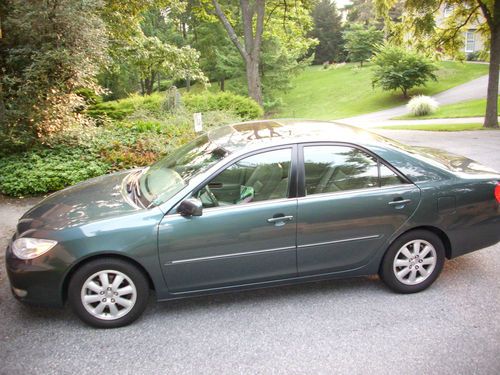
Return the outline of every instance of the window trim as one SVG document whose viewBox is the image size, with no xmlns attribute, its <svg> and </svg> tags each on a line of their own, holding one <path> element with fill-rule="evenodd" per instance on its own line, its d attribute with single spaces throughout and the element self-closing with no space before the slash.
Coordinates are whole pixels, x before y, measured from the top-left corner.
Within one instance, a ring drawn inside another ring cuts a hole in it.
<svg viewBox="0 0 500 375">
<path fill-rule="evenodd" d="M 384 165 L 397 175 L 404 180 L 404 184 L 409 184 L 414 185 L 412 181 L 402 173 L 385 160 L 366 148 L 353 143 L 343 142 L 309 142 L 298 144 L 298 150 L 299 154 L 298 156 L 299 164 L 297 181 L 298 181 L 298 198 L 322 196 L 332 194 L 345 193 L 357 191 L 364 191 L 378 189 L 386 189 L 401 186 L 399 185 L 395 185 L 381 186 L 380 170 L 380 166 Z M 337 146 L 354 148 L 371 156 L 377 161 L 378 181 L 378 186 L 367 188 L 356 189 L 327 193 L 315 194 L 307 195 L 305 191 L 305 169 L 304 148 L 313 146 Z"/>
<path fill-rule="evenodd" d="M 177 208 L 181 202 L 193 196 L 193 194 L 207 184 L 214 178 L 224 171 L 245 158 L 264 153 L 279 150 L 290 149 L 291 153 L 290 178 L 290 182 L 288 188 L 288 196 L 284 198 L 277 198 L 269 200 L 256 202 L 250 202 L 252 206 L 259 204 L 264 204 L 268 202 L 286 201 L 289 199 L 296 199 L 298 196 L 297 191 L 298 181 L 297 183 L 298 167 L 298 146 L 294 143 L 289 144 L 273 146 L 251 151 L 234 158 L 228 162 L 227 161 L 219 168 L 194 187 L 176 203 L 172 207 L 167 213 L 166 215 L 177 215 Z M 229 209 L 236 207 L 240 208 L 249 205 L 245 204 L 243 205 L 232 205 L 221 207 L 207 207 L 202 210 Z"/>
<path fill-rule="evenodd" d="M 476 30 L 474 29 L 470 29 L 465 31 L 465 42 L 464 51 L 468 53 L 471 53 L 475 51 L 476 39 Z M 472 35 L 472 40 L 470 41 L 473 45 L 472 49 L 468 49 L 468 42 L 469 44 L 468 36 L 470 35 Z"/>
</svg>

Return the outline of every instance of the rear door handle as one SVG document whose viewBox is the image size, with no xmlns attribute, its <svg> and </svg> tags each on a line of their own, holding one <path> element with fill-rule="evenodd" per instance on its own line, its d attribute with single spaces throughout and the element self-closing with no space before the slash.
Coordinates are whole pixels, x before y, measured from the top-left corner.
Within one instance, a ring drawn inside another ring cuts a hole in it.
<svg viewBox="0 0 500 375">
<path fill-rule="evenodd" d="M 411 199 L 398 199 L 400 200 L 395 200 L 388 202 L 389 205 L 394 206 L 404 206 L 410 203 L 411 203 Z"/>
<path fill-rule="evenodd" d="M 282 215 L 284 216 L 277 216 L 270 218 L 267 219 L 267 222 L 270 223 L 275 223 L 276 226 L 281 226 L 285 225 L 285 222 L 290 221 L 292 221 L 294 217 L 292 216 L 286 216 Z"/>
</svg>

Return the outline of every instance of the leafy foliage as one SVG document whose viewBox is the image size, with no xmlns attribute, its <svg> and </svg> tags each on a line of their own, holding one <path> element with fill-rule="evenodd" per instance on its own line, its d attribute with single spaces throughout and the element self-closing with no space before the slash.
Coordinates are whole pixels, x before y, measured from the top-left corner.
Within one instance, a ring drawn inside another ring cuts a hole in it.
<svg viewBox="0 0 500 375">
<path fill-rule="evenodd" d="M 143 94 L 152 94 L 153 86 L 155 80 L 160 73 L 172 80 L 187 78 L 204 81 L 205 77 L 202 71 L 199 69 L 198 62 L 199 55 L 197 51 L 187 46 L 180 48 L 162 41 L 156 37 L 139 36 L 134 39 L 132 44 L 127 50 L 127 57 L 131 64 L 139 71 L 142 85 L 141 90 Z"/>
<path fill-rule="evenodd" d="M 433 72 L 438 68 L 423 56 L 400 47 L 385 45 L 376 53 L 372 60 L 375 65 L 372 83 L 375 86 L 379 86 L 384 90 L 401 90 L 404 96 L 408 97 L 408 92 L 411 88 L 421 86 L 431 79 L 436 80 L 436 76 Z"/>
<path fill-rule="evenodd" d="M 368 60 L 372 55 L 376 45 L 382 42 L 383 36 L 382 31 L 378 30 L 373 26 L 369 26 L 367 27 L 360 24 L 353 24 L 344 32 L 345 48 L 348 52 L 348 59 L 353 62 L 359 62 L 361 67 L 364 61 Z"/>
<path fill-rule="evenodd" d="M 227 92 L 222 92 L 216 94 L 206 93 L 199 95 L 187 95 L 183 98 L 185 107 L 189 110 L 193 112 L 224 111 L 232 113 L 245 120 L 255 119 L 263 115 L 263 110 L 255 101 L 249 98 Z"/>
<path fill-rule="evenodd" d="M 182 97 L 182 101 L 187 111 L 186 115 L 190 116 L 195 112 L 200 112 L 205 113 L 215 111 L 223 111 L 233 115 L 239 119 L 255 119 L 263 115 L 263 110 L 256 102 L 247 97 L 238 95 L 228 92 L 211 93 L 207 91 L 200 94 L 187 94 Z M 107 117 L 114 120 L 124 120 L 132 116 L 142 113 L 146 113 L 160 120 L 164 120 L 170 118 L 174 118 L 169 111 L 164 112 L 166 106 L 164 102 L 169 99 L 162 93 L 155 93 L 149 96 L 134 95 L 126 99 L 100 103 L 92 107 L 88 110 L 88 114 L 96 118 Z M 188 119 L 191 123 L 192 118 Z M 179 116 L 183 116 L 180 112 Z"/>
<path fill-rule="evenodd" d="M 43 138 L 59 131 L 69 124 L 86 120 L 77 113 L 85 104 L 84 100 L 74 92 L 79 88 L 83 87 L 96 91 L 97 87 L 94 78 L 100 64 L 106 61 L 106 38 L 104 26 L 97 13 L 100 9 L 97 1 L 58 0 L 36 1 L 11 0 L 3 6 L 2 29 L 4 37 L 0 39 L 0 64 L 2 71 L 0 78 L 0 108 L 3 112 L 0 118 L 0 146 L 19 148 L 26 148 Z"/>
<path fill-rule="evenodd" d="M 104 174 L 110 168 L 107 164 L 85 150 L 65 148 L 49 149 L 36 149 L 32 150 L 0 159 L 0 191 L 4 194 L 15 196 L 34 195 L 58 190 L 86 179 Z"/>
</svg>

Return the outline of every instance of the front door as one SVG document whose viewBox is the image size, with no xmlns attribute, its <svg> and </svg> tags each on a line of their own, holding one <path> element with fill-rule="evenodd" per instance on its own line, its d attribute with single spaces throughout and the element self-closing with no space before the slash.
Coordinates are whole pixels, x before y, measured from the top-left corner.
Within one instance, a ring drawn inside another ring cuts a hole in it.
<svg viewBox="0 0 500 375">
<path fill-rule="evenodd" d="M 355 269 L 367 264 L 378 249 L 385 244 L 388 238 L 407 221 L 418 205 L 420 198 L 420 190 L 375 157 L 360 149 L 351 146 L 329 145 L 313 145 L 303 147 L 305 197 L 299 198 L 298 209 L 297 253 L 299 275 L 331 273 Z"/>
<path fill-rule="evenodd" d="M 202 217 L 184 217 L 178 214 L 166 215 L 159 226 L 159 255 L 168 288 L 173 293 L 177 293 L 232 286 L 297 276 L 296 251 L 296 232 L 297 198 L 289 198 L 292 164 L 292 148 L 284 148 L 255 154 L 240 159 L 192 194 L 202 201 L 204 207 Z"/>
</svg>

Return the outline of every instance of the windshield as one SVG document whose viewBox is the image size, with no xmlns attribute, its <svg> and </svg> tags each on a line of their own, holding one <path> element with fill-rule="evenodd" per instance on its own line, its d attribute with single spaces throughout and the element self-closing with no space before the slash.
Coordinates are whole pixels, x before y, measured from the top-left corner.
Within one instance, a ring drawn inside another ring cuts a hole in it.
<svg viewBox="0 0 500 375">
<path fill-rule="evenodd" d="M 139 182 L 141 192 L 150 205 L 158 205 L 163 203 L 172 197 L 184 187 L 185 187 L 191 178 L 223 158 L 227 155 L 227 151 L 222 148 L 210 140 L 206 134 L 197 138 L 193 141 L 179 148 L 147 169 L 141 176 Z"/>
</svg>

